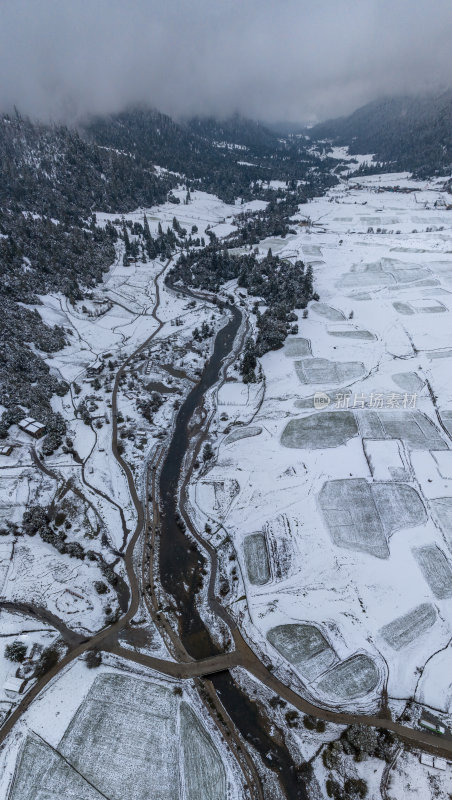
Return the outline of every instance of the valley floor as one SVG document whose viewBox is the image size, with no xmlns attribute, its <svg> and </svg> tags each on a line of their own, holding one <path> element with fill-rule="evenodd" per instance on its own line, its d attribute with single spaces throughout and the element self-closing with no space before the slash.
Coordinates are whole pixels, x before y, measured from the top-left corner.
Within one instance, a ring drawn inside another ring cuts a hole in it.
<svg viewBox="0 0 452 800">
<path fill-rule="evenodd" d="M 440 716 L 448 728 L 452 722 L 451 643 L 452 559 L 452 386 L 450 381 L 452 312 L 452 213 L 443 207 L 442 182 L 418 183 L 403 175 L 382 175 L 345 182 L 308 206 L 309 217 L 296 236 L 260 243 L 263 254 L 269 247 L 282 258 L 301 259 L 313 265 L 320 302 L 311 302 L 307 315 L 299 312 L 299 335 L 287 338 L 284 348 L 261 358 L 263 383 L 227 382 L 218 392 L 216 455 L 215 466 L 191 482 L 191 503 L 199 530 L 208 525 L 213 542 L 223 554 L 229 591 L 224 599 L 244 632 L 281 680 L 299 688 L 300 693 L 327 707 L 377 712 L 382 706 L 416 724 L 424 706 Z M 227 562 L 231 539 L 238 561 Z"/>
<path fill-rule="evenodd" d="M 260 360 L 260 381 L 242 383 L 237 362 L 228 368 L 225 382 L 207 394 L 205 411 L 215 458 L 196 465 L 189 484 L 187 509 L 199 533 L 217 551 L 219 566 L 216 592 L 251 646 L 277 678 L 320 707 L 362 713 L 389 712 L 415 726 L 424 706 L 452 726 L 452 605 L 452 386 L 450 382 L 452 303 L 452 212 L 442 208 L 441 182 L 415 183 L 402 174 L 348 180 L 301 209 L 294 221 L 297 234 L 262 242 L 259 250 L 312 264 L 321 301 L 298 313 L 299 333 Z M 225 323 L 225 315 L 202 298 L 179 297 L 164 286 L 165 262 L 123 266 L 119 248 L 115 265 L 89 301 L 71 306 L 61 297 L 47 297 L 39 310 L 45 320 L 71 329 L 71 344 L 48 362 L 72 386 L 71 395 L 54 401 L 70 426 L 66 451 L 44 459 L 36 442 L 12 428 L 13 456 L 0 456 L 0 478 L 4 492 L 3 518 L 19 522 L 25 508 L 35 503 L 58 504 L 69 541 L 99 555 L 93 560 L 62 554 L 38 537 L 3 537 L 0 605 L 17 604 L 1 612 L 8 625 L 5 637 L 44 647 L 58 636 L 90 637 L 125 613 L 126 554 L 138 519 L 126 474 L 111 449 L 113 422 L 112 392 L 116 390 L 118 441 L 143 506 L 153 500 L 144 476 L 172 432 L 175 414 L 210 356 L 214 333 Z M 161 799 L 219 800 L 244 797 L 243 776 L 190 681 L 179 682 L 108 652 L 99 671 L 88 671 L 81 658 L 68 666 L 30 706 L 6 741 L 0 796 L 16 800 L 50 800 L 69 788 L 87 800 L 145 797 L 158 782 Z M 376 758 L 348 768 L 368 780 L 370 798 L 401 796 L 426 800 L 433 786 L 446 799 L 451 780 L 404 751 L 390 774 Z M 120 634 L 120 647 L 172 663 L 177 657 L 165 632 L 157 627 L 142 597 L 137 613 Z M 203 193 L 193 192 L 191 204 L 177 207 L 178 221 L 205 234 L 208 224 L 222 237 L 234 229 L 234 216 L 245 206 L 228 206 Z M 321 759 L 322 747 L 344 729 L 329 722 L 324 732 L 292 731 L 292 751 L 314 765 L 313 796 L 322 796 L 328 773 Z M 7 694 L 4 687 L 16 667 L 0 660 L 0 709 L 6 717 L 21 699 Z M 199 605 L 215 639 L 227 648 L 225 628 L 212 618 L 205 587 Z M 146 211 L 152 231 L 171 223 L 174 205 Z M 253 300 L 233 284 L 226 287 L 254 327 Z M 193 341 L 193 329 L 205 322 L 212 331 L 204 341 Z M 92 747 L 100 747 L 106 767 L 102 774 L 90 756 Z M 111 776 L 119 763 L 129 783 L 112 783 Z M 102 562 L 115 569 L 120 583 L 108 582 Z M 158 407 L 142 405 L 156 392 L 164 399 Z M 142 767 L 135 787 L 130 782 L 138 759 Z M 83 400 L 90 419 L 84 422 L 78 410 Z M 262 685 L 254 689 L 269 703 Z M 282 728 L 285 716 L 274 711 Z M 128 216 L 140 221 L 142 210 Z"/>
</svg>

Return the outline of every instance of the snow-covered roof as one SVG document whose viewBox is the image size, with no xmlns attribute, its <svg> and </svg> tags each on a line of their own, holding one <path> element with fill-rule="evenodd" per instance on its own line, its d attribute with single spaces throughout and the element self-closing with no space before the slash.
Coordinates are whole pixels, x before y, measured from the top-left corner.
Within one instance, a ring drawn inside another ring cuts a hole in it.
<svg viewBox="0 0 452 800">
<path fill-rule="evenodd" d="M 19 427 L 27 432 L 32 433 L 36 433 L 44 429 L 45 425 L 37 421 L 30 417 L 26 417 L 18 423 Z"/>
</svg>

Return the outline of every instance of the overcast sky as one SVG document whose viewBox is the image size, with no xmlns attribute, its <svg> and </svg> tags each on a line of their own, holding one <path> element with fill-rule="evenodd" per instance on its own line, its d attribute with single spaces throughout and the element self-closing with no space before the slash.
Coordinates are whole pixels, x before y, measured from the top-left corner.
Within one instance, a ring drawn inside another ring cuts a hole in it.
<svg viewBox="0 0 452 800">
<path fill-rule="evenodd" d="M 0 0 L 0 106 L 5 110 L 15 104 L 24 114 L 70 121 L 85 114 L 115 112 L 130 104 L 147 103 L 175 116 L 210 113 L 224 116 L 236 111 L 265 121 L 311 121 L 345 113 L 381 95 L 448 87 L 452 82 L 452 0 L 227 0 Z"/>
</svg>

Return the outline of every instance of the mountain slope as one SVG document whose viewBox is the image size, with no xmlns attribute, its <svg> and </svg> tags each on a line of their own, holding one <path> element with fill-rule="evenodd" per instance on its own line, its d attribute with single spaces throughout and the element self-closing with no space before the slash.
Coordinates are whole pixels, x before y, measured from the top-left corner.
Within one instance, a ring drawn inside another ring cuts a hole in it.
<svg viewBox="0 0 452 800">
<path fill-rule="evenodd" d="M 239 195 L 250 197 L 249 184 L 250 178 L 231 154 L 221 152 L 206 139 L 191 132 L 189 128 L 178 124 L 169 117 L 154 110 L 136 109 L 118 114 L 94 119 L 84 125 L 83 134 L 91 141 L 103 146 L 130 152 L 141 167 L 146 168 L 153 164 L 186 176 L 192 182 L 201 183 L 203 188 L 218 194 L 226 201 L 232 201 Z"/>
<path fill-rule="evenodd" d="M 78 133 L 63 126 L 55 126 L 32 122 L 17 115 L 13 117 L 4 116 L 0 121 L 0 205 L 13 203 L 19 209 L 36 211 L 38 207 L 42 212 L 56 217 L 73 218 L 100 208 L 112 211 L 125 211 L 136 205 L 151 205 L 165 200 L 168 190 L 176 182 L 171 177 L 163 179 L 149 169 L 143 170 L 130 155 L 112 150 L 106 150 L 83 140 Z"/>
<path fill-rule="evenodd" d="M 448 172 L 452 164 L 452 90 L 438 95 L 426 95 L 419 97 L 401 97 L 387 98 L 370 103 L 360 108 L 349 116 L 325 122 L 314 127 L 308 132 L 312 139 L 330 139 L 334 144 L 350 146 L 350 153 L 374 153 L 378 160 L 401 170 L 414 170 L 424 175 Z"/>
<path fill-rule="evenodd" d="M 223 120 L 218 120 L 212 117 L 196 117 L 189 120 L 186 124 L 190 131 L 218 145 L 222 143 L 236 145 L 250 150 L 253 155 L 277 151 L 281 146 L 277 136 L 265 126 L 236 114 L 231 117 Z"/>
<path fill-rule="evenodd" d="M 154 110 L 134 109 L 119 114 L 93 119 L 83 124 L 82 133 L 92 143 L 129 152 L 144 169 L 154 164 L 186 176 L 192 185 L 218 195 L 224 202 L 234 202 L 236 198 L 252 199 L 256 197 L 268 199 L 265 184 L 272 180 L 297 181 L 309 181 L 303 189 L 304 196 L 310 196 L 332 182 L 328 164 L 307 151 L 305 140 L 283 142 L 261 125 L 236 116 L 224 121 L 216 121 L 210 118 L 198 118 L 182 123 L 177 123 L 169 117 Z"/>
<path fill-rule="evenodd" d="M 65 428 L 62 418 L 51 410 L 50 397 L 55 393 L 64 394 L 69 388 L 53 374 L 40 353 L 49 354 L 64 346 L 67 334 L 62 328 L 45 325 L 37 312 L 26 308 L 23 304 L 39 304 L 38 295 L 59 291 L 73 301 L 82 297 L 87 288 L 95 285 L 114 260 L 117 233 L 113 226 L 99 228 L 92 213 L 95 209 L 119 212 L 164 201 L 175 180 L 172 176 L 161 178 L 149 169 L 143 170 L 130 155 L 105 150 L 83 140 L 78 133 L 64 127 L 34 123 L 17 115 L 0 119 L 0 402 L 5 408 L 0 424 L 0 437 L 6 436 L 8 425 L 24 417 L 24 410 L 46 424 L 48 433 L 44 448 L 49 452 L 59 444 Z"/>
</svg>

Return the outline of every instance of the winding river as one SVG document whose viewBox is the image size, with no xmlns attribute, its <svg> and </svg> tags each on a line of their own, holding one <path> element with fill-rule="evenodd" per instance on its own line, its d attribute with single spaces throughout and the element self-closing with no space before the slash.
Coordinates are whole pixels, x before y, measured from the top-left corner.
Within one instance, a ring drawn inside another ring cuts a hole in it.
<svg viewBox="0 0 452 800">
<path fill-rule="evenodd" d="M 177 608 L 180 630 L 180 637 L 188 653 L 196 660 L 220 653 L 201 617 L 196 604 L 196 593 L 203 578 L 202 571 L 209 566 L 193 541 L 178 525 L 178 495 L 184 459 L 189 445 L 189 423 L 207 391 L 219 380 L 223 362 L 230 354 L 242 320 L 242 314 L 234 305 L 227 308 L 230 314 L 229 322 L 217 333 L 213 352 L 199 382 L 189 393 L 178 413 L 172 438 L 161 471 L 159 480 L 161 521 L 160 554 L 160 581 L 165 592 L 172 597 Z M 267 767 L 276 772 L 285 795 L 290 800 L 305 800 L 307 793 L 304 783 L 296 773 L 293 761 L 287 749 L 272 737 L 268 728 L 268 723 L 257 705 L 235 683 L 229 671 L 224 671 L 210 677 L 223 705 L 243 737 L 257 750 Z"/>
</svg>

